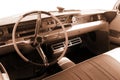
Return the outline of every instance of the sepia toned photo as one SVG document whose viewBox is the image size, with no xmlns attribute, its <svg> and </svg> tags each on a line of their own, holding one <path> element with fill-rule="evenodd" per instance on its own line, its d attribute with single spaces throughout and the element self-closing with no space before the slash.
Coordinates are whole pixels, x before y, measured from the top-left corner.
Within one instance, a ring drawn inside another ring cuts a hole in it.
<svg viewBox="0 0 120 80">
<path fill-rule="evenodd" d="M 0 80 L 120 80 L 120 13 L 120 0 L 107 0 L 109 1 L 101 0 L 18 0 L 5 0 L 0 2 L 0 11 L 1 9 L 0 16 Z"/>
</svg>

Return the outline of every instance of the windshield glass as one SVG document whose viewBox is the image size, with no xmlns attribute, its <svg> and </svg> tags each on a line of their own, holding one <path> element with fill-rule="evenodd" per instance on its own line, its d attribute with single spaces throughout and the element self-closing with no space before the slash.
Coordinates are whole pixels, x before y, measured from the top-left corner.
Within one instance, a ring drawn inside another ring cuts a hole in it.
<svg viewBox="0 0 120 80">
<path fill-rule="evenodd" d="M 66 9 L 75 9 L 79 10 L 92 9 L 100 9 L 109 10 L 113 9 L 114 6 L 117 1 L 118 0 L 2 0 L 0 3 L 0 18 L 1 18 L 13 15 L 22 13 L 35 10 L 39 10 L 50 11 L 58 10 L 56 8 L 57 6 L 64 7 Z"/>
</svg>

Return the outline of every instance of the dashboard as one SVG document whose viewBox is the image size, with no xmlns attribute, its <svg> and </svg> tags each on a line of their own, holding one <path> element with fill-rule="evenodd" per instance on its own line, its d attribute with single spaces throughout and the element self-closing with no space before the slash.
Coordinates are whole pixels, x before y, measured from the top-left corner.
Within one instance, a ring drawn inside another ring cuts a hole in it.
<svg viewBox="0 0 120 80">
<path fill-rule="evenodd" d="M 50 13 L 57 17 L 62 23 L 67 31 L 68 37 L 72 37 L 85 33 L 92 31 L 97 30 L 103 27 L 107 24 L 106 20 L 104 16 L 104 11 L 103 11 L 98 14 L 99 13 L 85 14 L 81 14 L 81 11 L 77 10 L 67 10 L 61 13 L 56 11 L 51 11 Z M 42 21 L 41 25 L 42 25 L 39 32 L 40 36 L 44 39 L 45 42 L 43 43 L 55 42 L 53 41 L 59 40 L 64 38 L 63 34 L 64 34 L 59 23 L 49 16 L 43 15 L 42 16 Z M 2 54 L 9 52 L 5 50 L 8 48 L 12 48 L 8 50 L 13 50 L 13 46 L 12 39 L 12 31 L 15 23 L 18 18 L 14 17 L 16 18 L 12 18 L 12 20 L 7 19 L 3 19 L 0 23 L 0 51 L 4 53 L 0 53 Z M 30 16 L 21 21 L 16 31 L 16 38 L 17 43 L 24 43 L 29 42 L 34 35 L 35 31 L 36 19 L 34 16 Z M 81 39 L 77 38 L 77 40 L 80 39 L 78 40 L 82 41 Z"/>
</svg>

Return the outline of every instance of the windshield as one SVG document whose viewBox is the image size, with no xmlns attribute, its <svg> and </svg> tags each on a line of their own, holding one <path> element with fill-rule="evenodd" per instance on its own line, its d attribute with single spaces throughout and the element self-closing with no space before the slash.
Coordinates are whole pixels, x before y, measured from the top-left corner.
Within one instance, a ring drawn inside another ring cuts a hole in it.
<svg viewBox="0 0 120 80">
<path fill-rule="evenodd" d="M 1 18 L 13 15 L 22 13 L 35 10 L 39 10 L 50 11 L 58 10 L 56 8 L 57 6 L 64 7 L 66 9 L 75 9 L 79 10 L 92 9 L 100 9 L 109 10 L 113 9 L 114 6 L 117 1 L 118 0 L 2 0 L 0 3 L 0 18 Z"/>
</svg>

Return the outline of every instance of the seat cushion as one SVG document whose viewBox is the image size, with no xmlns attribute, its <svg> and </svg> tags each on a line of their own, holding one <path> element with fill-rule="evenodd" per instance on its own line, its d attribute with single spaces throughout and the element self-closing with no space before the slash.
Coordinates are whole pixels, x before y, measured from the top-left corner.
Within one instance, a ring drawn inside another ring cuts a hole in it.
<svg viewBox="0 0 120 80">
<path fill-rule="evenodd" d="M 110 51 L 105 53 L 92 58 L 78 64 L 72 67 L 60 72 L 56 74 L 51 76 L 44 79 L 42 80 L 120 80 L 120 48 L 115 48 L 117 49 L 114 49 Z"/>
</svg>

